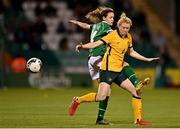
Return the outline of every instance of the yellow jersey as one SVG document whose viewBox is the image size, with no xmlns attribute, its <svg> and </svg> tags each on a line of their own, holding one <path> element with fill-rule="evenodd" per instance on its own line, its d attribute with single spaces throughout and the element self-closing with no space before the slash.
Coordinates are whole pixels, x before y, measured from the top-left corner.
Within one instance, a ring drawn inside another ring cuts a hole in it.
<svg viewBox="0 0 180 129">
<path fill-rule="evenodd" d="M 101 39 L 103 42 L 107 44 L 107 47 L 106 52 L 101 63 L 100 69 L 102 70 L 106 70 L 116 72 L 121 72 L 122 68 L 123 68 L 124 56 L 128 49 L 132 47 L 132 37 L 129 33 L 124 37 L 121 36 L 118 29 L 111 32 L 102 38 Z"/>
</svg>

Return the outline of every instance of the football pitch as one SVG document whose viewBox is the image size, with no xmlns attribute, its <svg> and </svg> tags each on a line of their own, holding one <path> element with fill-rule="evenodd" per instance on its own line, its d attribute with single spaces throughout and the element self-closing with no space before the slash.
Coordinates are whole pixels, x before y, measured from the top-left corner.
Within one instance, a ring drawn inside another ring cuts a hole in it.
<svg viewBox="0 0 180 129">
<path fill-rule="evenodd" d="M 109 100 L 109 105 L 106 114 L 106 119 L 110 121 L 113 125 L 95 125 L 96 118 L 98 109 L 98 103 L 91 103 L 81 104 L 78 108 L 76 113 L 73 117 L 68 115 L 68 108 L 71 103 L 73 96 L 86 94 L 91 91 L 96 91 L 96 89 L 71 88 L 54 90 L 42 90 L 27 88 L 18 88 L 14 89 L 0 90 L 0 128 L 136 128 L 137 126 L 133 125 L 133 114 L 131 104 L 131 95 L 127 92 L 122 89 L 113 87 L 111 96 Z M 154 123 L 153 124 L 152 128 L 180 128 L 180 89 L 167 89 L 161 90 L 143 89 L 143 116 L 144 120 Z"/>
</svg>

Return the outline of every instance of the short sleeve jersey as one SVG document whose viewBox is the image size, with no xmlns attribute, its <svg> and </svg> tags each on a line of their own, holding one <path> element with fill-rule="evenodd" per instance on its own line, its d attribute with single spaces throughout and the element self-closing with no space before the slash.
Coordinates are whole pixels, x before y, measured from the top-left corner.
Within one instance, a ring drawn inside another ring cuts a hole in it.
<svg viewBox="0 0 180 129">
<path fill-rule="evenodd" d="M 107 35 L 102 38 L 101 40 L 108 45 L 106 52 L 103 59 L 101 63 L 101 67 L 100 68 L 101 70 L 105 70 L 117 72 L 121 72 L 122 68 L 123 68 L 124 56 L 128 49 L 132 47 L 132 38 L 131 34 L 128 33 L 125 37 L 121 37 L 120 33 L 119 33 L 118 29 L 111 32 Z"/>
<path fill-rule="evenodd" d="M 104 21 L 91 25 L 91 29 L 90 42 L 94 42 L 100 39 L 104 36 L 108 34 L 108 33 L 111 29 L 111 27 L 105 22 Z M 89 49 L 89 55 L 92 56 L 97 56 L 102 55 L 100 56 L 104 55 L 104 54 L 106 50 L 106 46 L 104 45 L 100 45 L 102 46 L 99 46 L 95 48 Z"/>
</svg>

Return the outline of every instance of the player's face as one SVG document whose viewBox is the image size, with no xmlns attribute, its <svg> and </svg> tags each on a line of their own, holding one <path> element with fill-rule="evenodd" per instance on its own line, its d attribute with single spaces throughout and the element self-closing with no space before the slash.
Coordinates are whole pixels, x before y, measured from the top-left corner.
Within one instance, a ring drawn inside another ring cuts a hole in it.
<svg viewBox="0 0 180 129">
<path fill-rule="evenodd" d="M 127 35 L 128 31 L 129 33 L 130 28 L 130 24 L 128 23 L 124 23 L 126 22 L 122 23 L 119 25 L 119 30 L 121 35 L 123 36 Z"/>
<path fill-rule="evenodd" d="M 114 13 L 113 12 L 109 12 L 106 17 L 103 17 L 103 20 L 107 22 L 107 25 L 108 23 L 111 27 L 113 25 L 114 19 Z"/>
</svg>

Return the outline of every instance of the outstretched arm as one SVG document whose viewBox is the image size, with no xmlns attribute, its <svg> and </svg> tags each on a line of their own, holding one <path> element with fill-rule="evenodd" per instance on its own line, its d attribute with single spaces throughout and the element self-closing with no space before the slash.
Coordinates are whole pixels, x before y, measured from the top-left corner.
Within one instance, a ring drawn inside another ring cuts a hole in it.
<svg viewBox="0 0 180 129">
<path fill-rule="evenodd" d="M 77 45 L 75 50 L 78 52 L 81 50 L 79 49 L 83 49 L 81 48 L 86 49 L 94 48 L 103 44 L 104 42 L 100 40 L 99 40 L 95 42 L 92 42 L 84 44 L 79 44 Z"/>
<path fill-rule="evenodd" d="M 149 62 L 159 60 L 160 58 L 159 57 L 153 58 L 147 58 L 143 56 L 138 53 L 132 48 L 130 48 L 128 53 L 129 53 L 130 56 L 139 60 L 145 61 Z"/>
<path fill-rule="evenodd" d="M 78 20 L 69 20 L 69 22 L 77 25 L 84 29 L 90 29 L 90 25 L 86 23 L 77 21 Z"/>
</svg>

